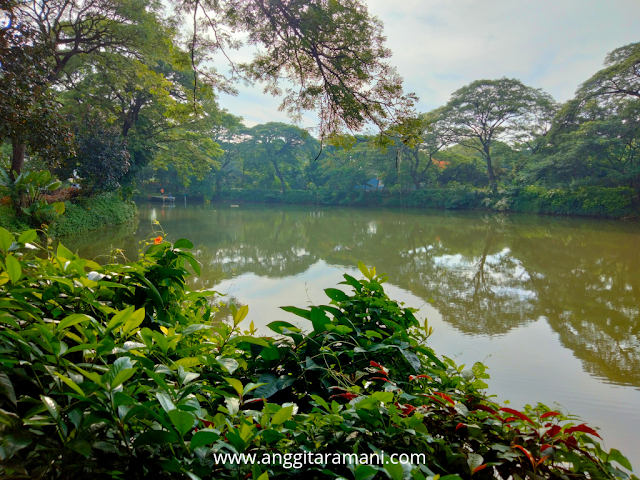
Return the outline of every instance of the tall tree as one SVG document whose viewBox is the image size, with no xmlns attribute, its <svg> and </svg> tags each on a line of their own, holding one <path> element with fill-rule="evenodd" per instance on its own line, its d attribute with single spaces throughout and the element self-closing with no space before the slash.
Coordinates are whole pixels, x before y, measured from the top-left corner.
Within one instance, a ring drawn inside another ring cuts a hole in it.
<svg viewBox="0 0 640 480">
<path fill-rule="evenodd" d="M 158 4 L 149 0 L 49 0 L 45 1 L 4 1 L 2 7 L 3 18 L 8 16 L 10 25 L 20 25 L 32 32 L 28 47 L 38 51 L 46 67 L 46 74 L 41 74 L 43 80 L 39 86 L 41 96 L 52 95 L 50 90 L 53 85 L 59 84 L 64 77 L 72 74 L 82 58 L 88 55 L 98 55 L 113 52 L 136 56 L 139 43 L 146 40 L 159 29 L 151 27 L 150 23 L 158 25 Z M 13 169 L 19 173 L 24 166 L 25 138 L 13 142 Z M 29 129 L 29 135 L 35 135 L 44 125 L 39 122 L 34 122 Z M 19 72 L 21 78 L 28 76 L 28 72 Z"/>
<path fill-rule="evenodd" d="M 402 155 L 403 163 L 406 167 L 416 190 L 420 189 L 426 182 L 430 167 L 436 163 L 433 156 L 451 144 L 454 139 L 451 131 L 443 120 L 441 108 L 421 115 L 411 121 L 407 121 L 391 129 L 390 133 L 398 150 L 398 156 Z"/>
<path fill-rule="evenodd" d="M 476 150 L 482 155 L 486 163 L 489 184 L 493 192 L 497 193 L 497 183 L 492 162 L 492 145 L 497 139 L 507 142 L 521 140 L 526 137 L 533 136 L 540 123 L 540 119 L 548 116 L 555 107 L 552 97 L 538 89 L 526 86 L 516 79 L 503 78 L 496 80 L 478 80 L 456 91 L 442 111 L 442 117 L 455 142 Z"/>
<path fill-rule="evenodd" d="M 12 145 L 11 175 L 19 173 L 23 167 L 26 150 L 52 157 L 64 157 L 72 152 L 71 135 L 57 111 L 57 107 L 48 79 L 50 75 L 46 49 L 38 42 L 39 34 L 33 27 L 21 21 L 18 15 L 16 2 L 2 1 L 2 15 L 0 27 L 0 141 L 9 140 Z"/>
<path fill-rule="evenodd" d="M 287 184 L 286 177 L 290 179 L 294 173 L 299 172 L 304 161 L 310 158 L 313 150 L 317 150 L 317 141 L 304 130 L 294 126 L 276 122 L 270 122 L 266 124 L 257 125 L 246 132 L 250 137 L 248 143 L 252 149 L 251 155 L 253 164 L 259 168 L 267 166 L 279 181 L 283 194 Z"/>
</svg>

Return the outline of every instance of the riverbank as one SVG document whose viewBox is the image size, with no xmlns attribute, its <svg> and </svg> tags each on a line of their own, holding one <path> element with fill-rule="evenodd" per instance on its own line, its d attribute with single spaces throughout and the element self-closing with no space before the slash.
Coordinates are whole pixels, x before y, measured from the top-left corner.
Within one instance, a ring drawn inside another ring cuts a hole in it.
<svg viewBox="0 0 640 480">
<path fill-rule="evenodd" d="M 326 189 L 308 190 L 288 190 L 283 193 L 276 190 L 250 189 L 235 189 L 222 191 L 222 199 L 235 202 L 305 204 L 353 206 L 428 208 L 459 210 L 477 210 L 610 218 L 640 218 L 640 203 L 634 190 L 626 187 L 581 187 L 573 189 L 555 189 L 551 190 L 536 186 L 528 186 L 504 190 L 495 195 L 483 189 L 460 188 L 415 190 L 408 192 L 371 191 L 337 192 Z"/>
<path fill-rule="evenodd" d="M 114 193 L 106 193 L 88 198 L 78 198 L 73 201 L 65 201 L 65 213 L 49 226 L 49 234 L 54 237 L 83 233 L 107 226 L 119 225 L 134 220 L 137 210 L 134 202 L 123 200 L 120 196 Z M 11 206 L 4 205 L 0 207 L 0 226 L 12 232 L 21 232 L 32 228 L 22 219 L 16 217 Z"/>
</svg>

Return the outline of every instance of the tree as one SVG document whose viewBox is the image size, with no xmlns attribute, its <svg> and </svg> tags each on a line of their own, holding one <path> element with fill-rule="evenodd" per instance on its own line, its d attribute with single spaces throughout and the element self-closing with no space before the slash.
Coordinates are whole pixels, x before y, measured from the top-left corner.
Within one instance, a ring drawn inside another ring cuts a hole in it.
<svg viewBox="0 0 640 480">
<path fill-rule="evenodd" d="M 317 151 L 317 141 L 305 131 L 297 127 L 277 122 L 270 122 L 266 124 L 257 125 L 246 132 L 250 137 L 248 143 L 252 149 L 252 163 L 258 168 L 268 166 L 280 183 L 283 194 L 287 184 L 285 177 L 291 178 L 294 173 L 299 171 L 304 160 L 309 158 L 314 150 Z"/>
<path fill-rule="evenodd" d="M 568 184 L 593 184 L 607 186 L 630 186 L 640 193 L 640 101 L 609 98 L 605 105 L 596 97 L 589 100 L 580 108 L 560 118 L 561 126 L 554 133 L 553 146 L 545 152 L 545 156 L 532 166 L 533 180 L 543 180 L 547 182 Z"/>
<path fill-rule="evenodd" d="M 55 170 L 61 178 L 68 178 L 75 174 L 82 179 L 82 186 L 85 194 L 93 194 L 97 192 L 112 190 L 120 187 L 120 183 L 129 170 L 130 166 L 130 155 L 128 151 L 126 142 L 121 136 L 117 127 L 93 123 L 81 126 L 76 133 L 76 155 L 60 162 Z"/>
<path fill-rule="evenodd" d="M 178 10 L 187 18 L 195 20 L 194 36 L 189 40 L 193 59 L 203 60 L 221 50 L 226 55 L 228 49 L 242 44 L 230 32 L 246 36 L 247 43 L 261 48 L 250 63 L 238 64 L 229 58 L 232 76 L 241 75 L 250 80 L 258 80 L 266 83 L 265 91 L 275 95 L 285 94 L 280 108 L 288 112 L 294 119 L 299 118 L 304 111 L 315 110 L 320 116 L 319 134 L 321 138 L 345 128 L 359 131 L 368 121 L 383 128 L 410 114 L 416 96 L 403 94 L 402 79 L 386 61 L 392 53 L 384 45 L 381 22 L 369 14 L 365 4 L 358 0 L 284 0 L 276 1 L 254 0 L 180 0 Z M 220 81 L 221 77 L 216 71 L 203 72 L 202 77 Z"/>
<path fill-rule="evenodd" d="M 437 163 L 433 156 L 452 143 L 454 137 L 441 116 L 442 109 L 435 110 L 421 115 L 417 118 L 391 129 L 391 136 L 395 137 L 394 142 L 399 150 L 398 156 L 406 151 L 407 155 L 403 155 L 404 164 L 408 166 L 408 172 L 414 184 L 415 189 L 418 190 L 426 183 L 428 171 L 432 165 Z"/>
<path fill-rule="evenodd" d="M 486 163 L 489 182 L 492 192 L 497 193 L 497 184 L 493 166 L 491 149 L 494 141 L 501 140 L 508 142 L 534 136 L 542 118 L 547 118 L 555 106 L 552 97 L 538 89 L 525 86 L 519 80 L 503 78 L 496 80 L 478 80 L 456 91 L 442 111 L 443 121 L 456 143 L 475 149 L 482 155 Z"/>
<path fill-rule="evenodd" d="M 246 140 L 246 129 L 242 123 L 241 118 L 225 112 L 222 115 L 220 124 L 214 128 L 213 135 L 213 140 L 220 145 L 223 152 L 219 159 L 219 164 L 214 173 L 215 175 L 216 196 L 220 198 L 222 189 L 222 182 L 233 170 L 233 166 L 241 162 L 245 147 L 243 140 Z"/>
<path fill-rule="evenodd" d="M 605 68 L 599 71 L 588 80 L 581 85 L 576 93 L 576 97 L 583 102 L 594 97 L 613 97 L 618 99 L 628 97 L 640 99 L 640 42 L 626 45 L 610 52 L 606 57 L 604 64 Z"/>
<path fill-rule="evenodd" d="M 71 135 L 59 114 L 50 89 L 48 79 L 50 72 L 46 59 L 46 50 L 37 43 L 38 32 L 18 19 L 15 2 L 2 1 L 1 5 L 3 14 L 0 30 L 0 116 L 0 141 L 8 139 L 12 145 L 11 177 L 22 172 L 26 150 L 50 157 L 63 157 L 72 153 Z"/>
<path fill-rule="evenodd" d="M 45 99 L 53 99 L 52 86 L 59 83 L 64 76 L 67 81 L 74 81 L 72 77 L 82 57 L 89 55 L 99 55 L 115 52 L 135 57 L 139 42 L 146 41 L 159 29 L 149 24 L 157 23 L 157 13 L 153 3 L 148 0 L 82 0 L 6 1 L 2 3 L 3 16 L 8 18 L 8 29 L 3 26 L 3 37 L 19 28 L 29 33 L 17 35 L 21 45 L 17 47 L 18 53 L 22 58 L 17 61 L 25 64 L 22 70 L 11 69 L 18 85 L 17 89 L 23 91 L 33 88 L 36 92 L 32 104 L 21 104 L 16 107 L 25 115 L 31 114 L 36 120 L 41 116 L 42 120 L 24 123 L 24 133 L 18 136 L 13 131 L 13 170 L 19 173 L 23 169 L 25 151 L 28 144 L 39 144 L 32 138 L 39 138 L 42 131 L 47 131 L 47 119 L 53 119 L 50 123 L 54 131 L 57 106 L 52 103 L 46 103 Z M 28 83 L 34 67 L 30 63 L 34 63 L 36 73 L 34 82 Z M 59 137 L 48 135 L 44 141 L 53 142 Z M 45 116 L 38 115 L 40 105 Z"/>
</svg>

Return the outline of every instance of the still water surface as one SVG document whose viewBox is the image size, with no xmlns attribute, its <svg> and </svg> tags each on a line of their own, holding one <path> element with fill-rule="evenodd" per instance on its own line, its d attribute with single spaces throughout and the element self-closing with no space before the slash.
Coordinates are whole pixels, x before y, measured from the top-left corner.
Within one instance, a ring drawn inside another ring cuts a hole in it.
<svg viewBox="0 0 640 480">
<path fill-rule="evenodd" d="M 640 468 L 640 224 L 615 221 L 556 218 L 542 216 L 428 211 L 249 205 L 164 206 L 140 204 L 138 223 L 65 239 L 64 243 L 89 258 L 108 254 L 112 248 L 121 248 L 129 259 L 136 259 L 140 241 L 152 234 L 152 222 L 158 219 L 169 239 L 188 238 L 194 243 L 196 256 L 203 265 L 201 277 L 192 282 L 195 288 L 210 288 L 250 306 L 249 318 L 266 333 L 265 324 L 278 319 L 298 323 L 297 318 L 277 308 L 286 305 L 302 306 L 329 302 L 322 289 L 336 286 L 344 272 L 360 277 L 355 266 L 359 260 L 389 275 L 388 294 L 414 308 L 436 329 L 429 343 L 437 352 L 456 359 L 459 364 L 483 361 L 491 370 L 490 391 L 515 406 L 538 402 L 560 406 L 599 427 L 607 448 L 618 448 Z"/>
</svg>

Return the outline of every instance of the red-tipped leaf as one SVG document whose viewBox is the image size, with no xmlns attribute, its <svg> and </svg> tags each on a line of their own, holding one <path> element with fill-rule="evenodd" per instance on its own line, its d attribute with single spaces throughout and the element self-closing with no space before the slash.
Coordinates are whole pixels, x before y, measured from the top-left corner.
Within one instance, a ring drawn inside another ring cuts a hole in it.
<svg viewBox="0 0 640 480">
<path fill-rule="evenodd" d="M 534 424 L 534 423 L 529 417 L 522 413 L 514 409 L 508 408 L 509 407 L 504 407 L 500 409 L 500 410 L 513 415 L 519 418 L 524 421 L 526 421 L 532 424 Z"/>
<path fill-rule="evenodd" d="M 474 474 L 479 471 L 487 467 L 489 465 L 485 464 L 481 464 L 483 465 L 480 465 L 473 470 L 472 474 Z"/>
<path fill-rule="evenodd" d="M 535 466 L 535 461 L 533 457 L 529 451 L 523 447 L 519 445 L 515 445 L 514 448 L 514 449 L 518 449 L 522 451 L 527 457 L 533 466 Z"/>
<path fill-rule="evenodd" d="M 580 432 L 590 434 L 602 439 L 598 433 L 593 429 L 585 424 L 580 424 L 580 425 L 566 429 L 565 433 L 569 434 L 575 432 Z"/>
<path fill-rule="evenodd" d="M 487 406 L 483 405 L 478 405 L 474 408 L 477 410 L 481 410 L 495 415 L 497 414 L 497 411 Z"/>
<path fill-rule="evenodd" d="M 439 396 L 445 400 L 449 402 L 453 405 L 455 405 L 455 403 L 451 397 L 441 392 L 434 392 L 434 394 Z"/>
<path fill-rule="evenodd" d="M 540 419 L 543 419 L 556 416 L 560 416 L 561 414 L 557 412 L 551 411 L 552 412 L 547 412 L 540 416 Z"/>
</svg>

